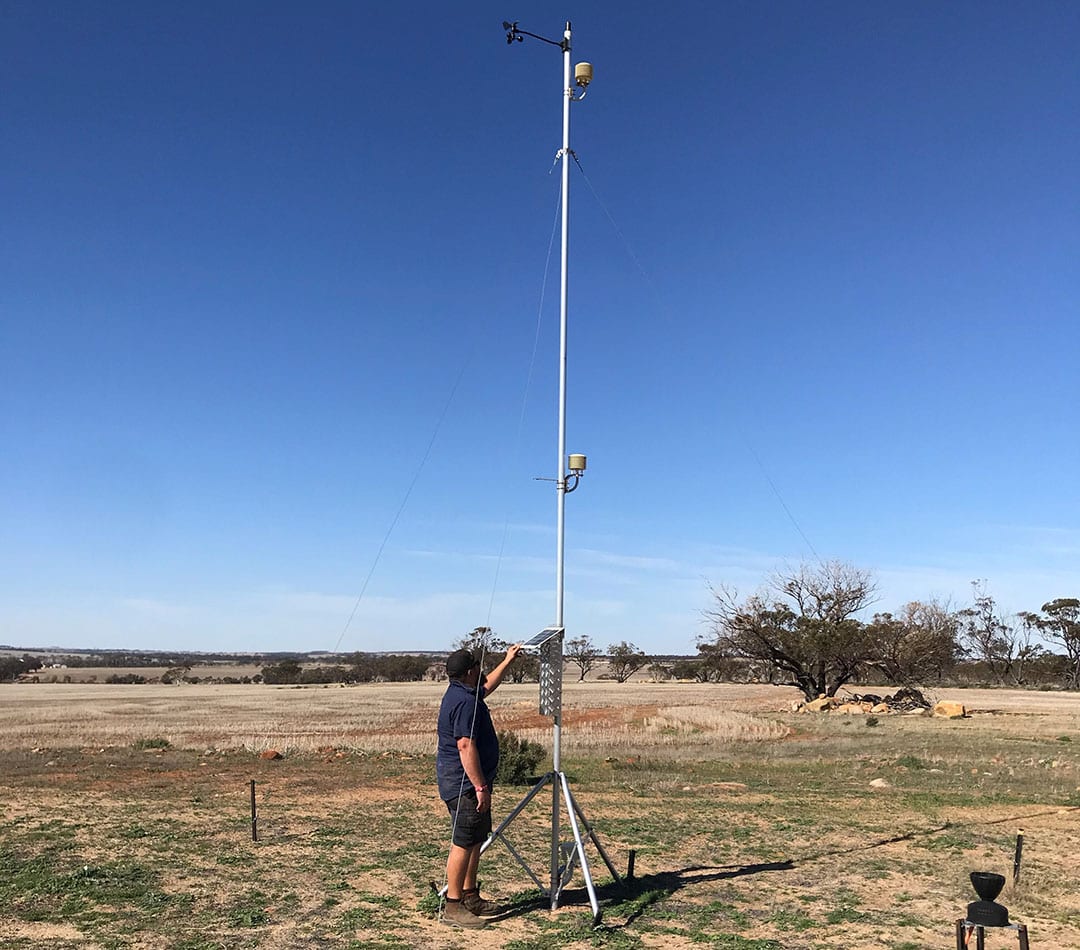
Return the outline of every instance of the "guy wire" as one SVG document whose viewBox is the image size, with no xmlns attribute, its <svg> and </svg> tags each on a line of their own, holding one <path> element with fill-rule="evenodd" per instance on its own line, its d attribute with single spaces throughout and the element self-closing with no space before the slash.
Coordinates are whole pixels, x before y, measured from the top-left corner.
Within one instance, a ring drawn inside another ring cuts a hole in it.
<svg viewBox="0 0 1080 950">
<path fill-rule="evenodd" d="M 559 223 L 559 214 L 561 207 L 561 194 L 556 190 L 555 213 L 542 277 L 533 346 L 522 394 L 519 416 L 512 457 L 515 462 L 519 458 L 526 409 L 538 352 L 546 289 L 554 243 Z M 490 627 L 501 567 L 509 532 L 510 520 L 509 507 L 505 517 L 485 625 Z"/>
<path fill-rule="evenodd" d="M 514 448 L 512 456 L 516 461 L 519 454 L 526 408 L 538 351 L 547 282 L 555 237 L 558 228 L 561 199 L 560 194 L 556 201 L 555 214 L 541 284 L 533 346 L 523 391 Z M 502 561 L 509 532 L 510 516 L 509 511 L 505 517 L 485 626 L 490 627 Z M 474 698 L 474 706 L 469 738 L 471 744 L 474 736 L 476 712 L 483 687 L 483 669 L 487 648 L 486 641 L 482 640 L 480 648 L 481 680 L 478 684 Z M 458 797 L 459 805 L 454 814 L 451 839 L 455 835 L 460 806 L 460 799 L 464 791 L 466 775 L 463 770 Z M 445 891 L 440 900 L 440 914 L 445 909 Z"/>
<path fill-rule="evenodd" d="M 387 543 L 403 511 L 429 457 L 442 426 L 471 359 L 471 352 L 464 360 L 432 433 L 424 453 L 380 544 L 349 616 L 331 652 L 336 653 L 340 646 L 355 617 L 366 590 Z"/>
<path fill-rule="evenodd" d="M 584 170 L 576 154 L 570 152 L 585 182 L 601 210 L 607 218 L 627 254 L 636 266 L 655 296 L 658 303 L 668 319 L 672 319 L 673 315 L 660 293 L 655 283 L 645 269 Z M 764 478 L 796 532 L 807 546 L 815 559 L 821 563 L 821 557 L 792 512 L 742 427 L 735 422 L 734 426 L 746 448 L 754 459 Z"/>
<path fill-rule="evenodd" d="M 433 431 L 424 453 L 379 546 L 349 615 L 331 652 L 337 653 L 352 624 L 384 550 L 404 510 L 430 455 L 471 358 L 471 352 L 464 360 Z M 526 406 L 538 350 L 544 298 L 561 202 L 560 196 L 556 201 L 555 221 L 550 238 L 544 270 L 533 347 L 523 393 L 514 450 L 514 458 L 519 454 Z M 508 512 L 504 521 L 503 533 L 496 562 L 495 575 L 490 598 L 486 625 L 490 626 L 491 617 L 508 534 L 510 517 Z"/>
</svg>

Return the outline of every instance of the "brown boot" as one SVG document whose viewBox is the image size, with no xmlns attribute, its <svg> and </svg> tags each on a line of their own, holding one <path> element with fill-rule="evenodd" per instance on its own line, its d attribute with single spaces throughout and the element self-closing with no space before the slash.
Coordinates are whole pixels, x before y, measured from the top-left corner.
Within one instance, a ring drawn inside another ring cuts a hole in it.
<svg viewBox="0 0 1080 950">
<path fill-rule="evenodd" d="M 453 900 L 447 899 L 441 918 L 441 922 L 447 925 L 469 929 L 479 929 L 486 926 L 487 921 L 481 918 L 468 909 L 461 900 Z"/>
<path fill-rule="evenodd" d="M 467 890 L 463 891 L 462 903 L 470 912 L 479 917 L 486 917 L 495 915 L 499 913 L 499 908 L 497 904 L 491 901 L 481 898 L 478 887 L 477 889 Z"/>
</svg>

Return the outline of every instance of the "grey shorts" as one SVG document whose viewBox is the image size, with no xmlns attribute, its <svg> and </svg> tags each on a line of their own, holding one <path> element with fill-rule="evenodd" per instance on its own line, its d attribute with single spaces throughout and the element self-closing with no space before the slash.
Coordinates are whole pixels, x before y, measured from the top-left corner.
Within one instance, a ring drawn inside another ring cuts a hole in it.
<svg viewBox="0 0 1080 950">
<path fill-rule="evenodd" d="M 477 812 L 477 799 L 475 791 L 469 787 L 459 799 L 453 799 L 446 802 L 453 825 L 452 843 L 463 848 L 470 848 L 484 843 L 492 831 L 491 811 L 481 813 Z"/>
</svg>

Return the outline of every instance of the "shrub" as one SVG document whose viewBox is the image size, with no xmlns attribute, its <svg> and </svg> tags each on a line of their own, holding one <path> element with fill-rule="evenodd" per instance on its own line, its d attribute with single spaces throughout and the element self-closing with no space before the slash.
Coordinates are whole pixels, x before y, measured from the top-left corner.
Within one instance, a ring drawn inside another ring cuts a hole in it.
<svg viewBox="0 0 1080 950">
<path fill-rule="evenodd" d="M 497 782 L 501 784 L 514 785 L 530 784 L 536 776 L 539 764 L 546 754 L 544 747 L 539 744 L 526 739 L 521 739 L 509 732 L 500 732 L 498 736 L 500 751 L 499 765 L 497 775 Z"/>
<path fill-rule="evenodd" d="M 161 737 L 151 737 L 137 740 L 132 744 L 133 748 L 140 750 L 149 749 L 164 749 L 170 746 L 169 740 Z"/>
</svg>

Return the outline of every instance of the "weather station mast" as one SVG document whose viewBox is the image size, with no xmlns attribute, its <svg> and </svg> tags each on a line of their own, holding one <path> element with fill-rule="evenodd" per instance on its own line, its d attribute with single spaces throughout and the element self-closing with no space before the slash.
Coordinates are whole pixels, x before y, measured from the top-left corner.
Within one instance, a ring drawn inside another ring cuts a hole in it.
<svg viewBox="0 0 1080 950">
<path fill-rule="evenodd" d="M 555 622 L 525 643 L 525 648 L 537 652 L 540 659 L 539 712 L 553 720 L 552 770 L 540 778 L 483 845 L 484 850 L 497 840 L 502 841 L 556 909 L 564 888 L 580 865 L 596 925 L 600 923 L 601 913 L 585 849 L 586 839 L 592 842 L 616 883 L 622 880 L 573 795 L 561 762 L 563 645 L 564 636 L 565 522 L 566 496 L 577 488 L 586 468 L 586 456 L 577 454 L 566 455 L 569 205 L 569 164 L 574 154 L 570 148 L 570 105 L 583 99 L 593 76 L 592 64 L 582 62 L 571 68 L 571 24 L 567 21 L 562 40 L 554 40 L 520 29 L 517 22 L 502 22 L 509 46 L 528 37 L 559 48 L 563 55 L 563 83 L 562 145 L 556 156 L 561 165 L 561 257 L 557 467 L 555 481 L 557 498 L 556 533 Z M 551 827 L 550 882 L 547 888 L 505 836 L 505 831 L 535 796 L 550 783 L 551 787 Z M 560 841 L 562 812 L 564 807 L 574 841 Z"/>
</svg>

